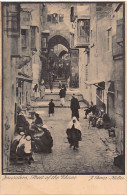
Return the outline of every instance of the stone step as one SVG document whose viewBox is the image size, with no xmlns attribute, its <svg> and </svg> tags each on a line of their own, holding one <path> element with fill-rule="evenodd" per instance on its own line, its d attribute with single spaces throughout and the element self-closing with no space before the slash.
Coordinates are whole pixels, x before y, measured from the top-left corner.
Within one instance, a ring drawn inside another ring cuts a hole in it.
<svg viewBox="0 0 127 195">
<path fill-rule="evenodd" d="M 42 101 L 48 101 L 52 99 L 55 100 L 59 100 L 60 99 L 59 94 L 60 93 L 49 93 L 45 94 L 45 95 Z M 72 94 L 68 94 L 67 92 L 65 99 L 67 100 L 65 101 L 70 101 L 72 97 Z M 83 99 L 83 96 L 79 94 L 79 95 L 76 96 L 76 98 L 80 101 L 84 100 Z"/>
<path fill-rule="evenodd" d="M 54 81 L 53 84 L 59 84 L 59 82 L 58 81 Z M 63 81 L 62 84 L 67 84 L 67 82 L 65 81 Z"/>
<path fill-rule="evenodd" d="M 67 83 L 67 80 L 65 79 L 55 79 L 53 80 L 58 82 L 61 81 L 61 82 L 64 81 L 62 82 L 66 81 Z"/>
<path fill-rule="evenodd" d="M 48 103 L 49 105 L 49 101 L 45 101 L 41 102 L 42 101 L 35 101 L 37 102 L 33 101 L 32 100 L 31 106 L 34 108 L 38 108 L 49 107 Z M 63 108 L 70 108 L 70 101 L 65 101 L 65 104 Z M 87 105 L 83 102 L 79 102 L 81 110 L 82 108 L 83 110 L 86 106 Z M 54 101 L 55 107 L 61 107 L 60 103 L 60 99 L 59 101 Z"/>
<path fill-rule="evenodd" d="M 58 88 L 59 87 L 59 83 L 55 82 L 54 84 L 53 82 L 53 88 Z M 45 84 L 46 89 L 49 89 L 49 84 Z M 61 84 L 65 84 L 66 88 L 67 87 L 67 83 L 63 83 Z"/>
<path fill-rule="evenodd" d="M 54 79 L 56 80 L 61 81 L 63 80 L 67 80 L 63 77 L 59 78 Z"/>
</svg>

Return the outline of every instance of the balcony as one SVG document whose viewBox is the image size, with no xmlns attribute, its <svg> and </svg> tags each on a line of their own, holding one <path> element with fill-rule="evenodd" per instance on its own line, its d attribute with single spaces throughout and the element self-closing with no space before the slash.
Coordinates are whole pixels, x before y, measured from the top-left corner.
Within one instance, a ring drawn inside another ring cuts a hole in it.
<svg viewBox="0 0 127 195">
<path fill-rule="evenodd" d="M 90 19 L 78 19 L 77 22 L 77 35 L 75 41 L 75 47 L 80 48 L 84 48 L 89 46 L 90 42 Z"/>
<path fill-rule="evenodd" d="M 78 38 L 77 36 L 76 46 L 75 44 L 76 48 L 87 48 L 90 44 L 88 37 L 83 37 L 79 36 Z"/>
</svg>

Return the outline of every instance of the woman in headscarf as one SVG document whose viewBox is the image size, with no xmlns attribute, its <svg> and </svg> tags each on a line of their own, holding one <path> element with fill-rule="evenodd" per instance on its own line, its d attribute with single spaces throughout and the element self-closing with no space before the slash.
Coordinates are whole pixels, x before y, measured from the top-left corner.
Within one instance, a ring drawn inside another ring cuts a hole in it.
<svg viewBox="0 0 127 195">
<path fill-rule="evenodd" d="M 53 140 L 51 135 L 49 131 L 47 126 L 45 125 L 44 124 L 41 128 L 41 125 L 39 129 L 40 131 L 36 133 L 33 137 L 34 142 L 33 143 L 33 151 L 37 153 L 42 152 L 50 153 L 52 152 Z"/>
<path fill-rule="evenodd" d="M 66 132 L 68 136 L 68 141 L 70 145 L 71 148 L 73 145 L 73 149 L 76 150 L 79 148 L 79 143 L 77 142 L 81 141 L 81 128 L 80 124 L 77 119 L 76 117 L 73 117 L 67 128 L 67 131 Z"/>
<path fill-rule="evenodd" d="M 43 126 L 43 121 L 41 117 L 40 117 L 38 113 L 34 112 L 36 113 L 34 113 L 36 118 L 35 121 L 33 121 L 31 125 L 31 129 L 35 131 L 36 132 L 40 131 L 39 130 L 38 128 L 41 126 Z M 35 133 L 33 132 L 31 131 L 31 133 Z"/>
<path fill-rule="evenodd" d="M 28 133 L 29 129 L 29 123 L 26 119 L 22 110 L 22 107 L 21 106 L 17 106 L 17 119 L 15 132 L 19 134 L 20 134 L 21 130 L 22 131 L 26 134 Z"/>
<path fill-rule="evenodd" d="M 38 113 L 35 113 L 35 118 L 36 116 L 35 123 L 36 124 L 42 124 L 43 126 L 43 122 L 41 118 Z"/>
</svg>

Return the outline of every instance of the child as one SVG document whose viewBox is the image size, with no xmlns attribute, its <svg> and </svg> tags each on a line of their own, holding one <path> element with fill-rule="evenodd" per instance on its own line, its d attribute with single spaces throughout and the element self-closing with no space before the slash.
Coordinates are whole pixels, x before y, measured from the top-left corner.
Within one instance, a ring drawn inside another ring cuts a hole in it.
<svg viewBox="0 0 127 195">
<path fill-rule="evenodd" d="M 54 112 L 54 109 L 55 105 L 53 101 L 53 99 L 51 99 L 51 101 L 49 103 L 49 118 L 51 113 L 53 116 Z"/>
</svg>

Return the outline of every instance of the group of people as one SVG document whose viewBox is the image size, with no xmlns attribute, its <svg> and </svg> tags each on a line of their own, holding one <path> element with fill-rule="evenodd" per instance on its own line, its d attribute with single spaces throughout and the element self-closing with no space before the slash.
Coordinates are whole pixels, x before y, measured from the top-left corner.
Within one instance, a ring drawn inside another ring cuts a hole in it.
<svg viewBox="0 0 127 195">
<path fill-rule="evenodd" d="M 45 95 L 45 87 L 44 80 L 41 80 L 43 81 L 38 84 L 36 83 L 33 88 L 34 94 L 35 99 L 40 97 L 42 100 Z"/>
<path fill-rule="evenodd" d="M 75 94 L 73 94 L 72 97 L 70 106 L 72 113 L 71 118 L 72 116 L 72 119 L 67 128 L 66 134 L 67 132 L 67 138 L 71 148 L 72 146 L 74 150 L 77 150 L 79 147 L 79 141 L 81 141 L 81 127 L 79 121 L 79 111 L 80 107 L 78 99 L 77 99 Z M 64 86 L 63 86 L 60 91 L 59 95 L 60 95 L 61 103 L 62 107 L 64 105 L 65 91 L 65 90 Z M 49 116 L 50 118 L 50 114 L 54 115 L 54 109 L 55 105 L 53 101 L 53 99 L 51 99 L 51 101 L 49 103 Z"/>
<path fill-rule="evenodd" d="M 110 128 L 111 124 L 111 121 L 109 116 L 107 116 L 109 115 L 105 113 L 104 109 L 99 110 L 96 105 L 93 104 L 93 102 L 91 102 L 91 107 L 90 105 L 87 109 L 83 110 L 85 111 L 85 115 L 84 119 L 87 119 L 87 115 L 89 115 L 89 124 L 91 121 L 92 126 L 94 127 L 96 126 L 98 128 L 102 128 L 104 127 L 105 129 Z"/>
<path fill-rule="evenodd" d="M 47 126 L 43 124 L 43 120 L 41 118 L 38 113 L 35 113 L 35 119 L 32 123 L 31 126 L 29 123 L 24 114 L 21 106 L 17 106 L 17 120 L 16 124 L 14 137 L 12 142 L 11 147 L 10 154 L 11 160 L 20 160 L 20 162 L 23 160 L 27 161 L 30 165 L 32 160 L 34 160 L 32 156 L 32 152 L 45 152 L 49 153 L 52 151 L 53 141 L 52 137 L 49 131 Z"/>
</svg>

